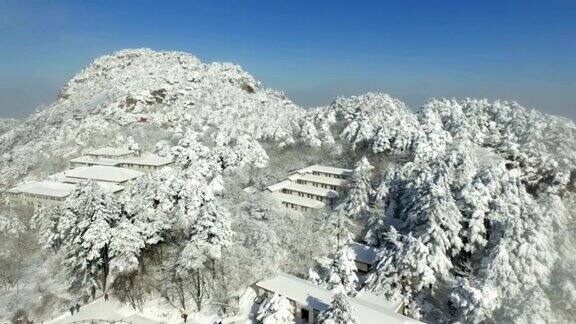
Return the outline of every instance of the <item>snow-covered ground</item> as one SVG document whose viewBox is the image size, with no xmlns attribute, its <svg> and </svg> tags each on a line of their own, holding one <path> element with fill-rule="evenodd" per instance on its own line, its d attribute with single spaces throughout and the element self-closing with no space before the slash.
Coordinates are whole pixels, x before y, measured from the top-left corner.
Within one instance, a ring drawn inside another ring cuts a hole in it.
<svg viewBox="0 0 576 324">
<path fill-rule="evenodd" d="M 118 321 L 122 320 L 130 323 L 147 324 L 176 323 L 181 323 L 183 320 L 179 318 L 170 318 L 164 319 L 154 318 L 153 316 L 141 314 L 137 311 L 127 307 L 112 299 L 107 301 L 102 298 L 100 298 L 95 301 L 86 305 L 82 306 L 78 312 L 72 315 L 68 312 L 61 315 L 52 320 L 45 322 L 48 324 L 63 324 L 86 320 L 97 320 Z M 199 323 L 189 318 L 187 322 L 194 324 Z M 149 309 L 144 311 L 150 312 Z"/>
<path fill-rule="evenodd" d="M 102 298 L 96 300 L 86 305 L 81 306 L 80 311 L 71 315 L 69 311 L 43 323 L 50 324 L 64 324 L 87 320 L 125 321 L 129 323 L 144 324 L 167 324 L 184 323 L 177 311 L 165 307 L 160 300 L 148 302 L 141 312 L 121 303 L 113 298 L 107 301 Z M 248 318 L 255 292 L 249 288 L 247 292 L 240 301 L 240 313 L 233 317 L 221 320 L 225 323 L 245 324 L 252 323 Z M 220 318 L 214 314 L 196 313 L 191 313 L 188 318 L 187 323 L 196 324 L 212 324 L 217 322 Z"/>
</svg>

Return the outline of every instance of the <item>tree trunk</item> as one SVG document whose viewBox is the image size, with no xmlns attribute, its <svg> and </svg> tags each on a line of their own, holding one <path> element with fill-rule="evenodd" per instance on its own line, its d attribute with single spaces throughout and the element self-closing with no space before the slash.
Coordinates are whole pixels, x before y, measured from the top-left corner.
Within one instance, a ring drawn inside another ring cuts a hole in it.
<svg viewBox="0 0 576 324">
<path fill-rule="evenodd" d="M 103 292 L 106 292 L 107 284 L 107 279 L 109 272 L 109 262 L 108 249 L 108 245 L 106 244 L 103 249 L 102 254 L 103 262 L 102 281 L 102 288 Z"/>
<path fill-rule="evenodd" d="M 200 274 L 200 270 L 196 270 L 196 296 L 195 301 L 196 303 L 197 311 L 200 311 L 202 307 L 202 301 L 203 295 L 201 279 Z"/>
</svg>

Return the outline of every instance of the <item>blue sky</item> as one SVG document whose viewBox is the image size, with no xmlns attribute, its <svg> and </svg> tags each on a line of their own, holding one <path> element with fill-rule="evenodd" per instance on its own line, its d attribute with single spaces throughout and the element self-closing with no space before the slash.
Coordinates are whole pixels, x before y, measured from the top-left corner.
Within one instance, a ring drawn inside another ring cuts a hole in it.
<svg viewBox="0 0 576 324">
<path fill-rule="evenodd" d="M 0 0 L 0 116 L 26 116 L 38 105 L 51 103 L 64 83 L 96 57 L 123 48 L 148 47 L 157 50 L 180 50 L 192 53 L 204 61 L 227 61 L 239 64 L 267 86 L 284 91 L 298 104 L 308 106 L 328 104 L 336 97 L 372 91 L 383 91 L 400 98 L 416 109 L 431 97 L 477 97 L 516 100 L 526 106 L 576 120 L 576 1 L 418 1 L 414 0 L 392 1 L 233 1 L 26 1 Z"/>
</svg>

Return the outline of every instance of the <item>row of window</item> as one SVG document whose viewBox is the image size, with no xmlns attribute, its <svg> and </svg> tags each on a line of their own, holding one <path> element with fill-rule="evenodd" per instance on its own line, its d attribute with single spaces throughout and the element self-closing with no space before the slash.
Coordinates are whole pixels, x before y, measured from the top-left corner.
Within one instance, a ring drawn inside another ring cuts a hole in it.
<svg viewBox="0 0 576 324">
<path fill-rule="evenodd" d="M 333 174 L 320 172 L 316 171 L 313 171 L 313 175 L 326 177 L 331 178 L 344 179 L 348 178 L 346 176 L 342 175 Z"/>
<path fill-rule="evenodd" d="M 302 180 L 298 178 L 297 182 L 298 184 L 307 185 L 311 185 L 315 187 L 320 187 L 325 189 L 329 189 L 337 191 L 338 189 L 338 187 L 337 186 L 320 183 Z"/>
<path fill-rule="evenodd" d="M 309 194 L 298 191 L 295 191 L 287 189 L 282 189 L 282 192 L 286 194 L 291 194 L 296 193 L 301 197 L 305 197 L 310 199 L 314 199 L 323 202 L 325 201 L 325 197 L 312 194 Z"/>
<path fill-rule="evenodd" d="M 307 207 L 298 205 L 286 202 L 283 202 L 283 205 L 288 208 L 290 208 L 296 210 L 308 211 L 311 208 Z"/>
</svg>

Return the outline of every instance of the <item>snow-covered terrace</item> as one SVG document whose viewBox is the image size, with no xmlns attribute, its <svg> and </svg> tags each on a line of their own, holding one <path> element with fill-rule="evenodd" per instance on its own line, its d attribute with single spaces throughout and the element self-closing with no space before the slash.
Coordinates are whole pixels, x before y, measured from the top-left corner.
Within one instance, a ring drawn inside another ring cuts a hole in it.
<svg viewBox="0 0 576 324">
<path fill-rule="evenodd" d="M 271 192 L 276 192 L 285 189 L 312 195 L 330 198 L 337 197 L 339 193 L 334 190 L 311 186 L 295 183 L 289 180 L 284 180 L 276 184 L 267 187 L 265 188 Z"/>
<path fill-rule="evenodd" d="M 286 189 L 304 193 L 311 194 L 318 196 L 330 198 L 333 198 L 338 196 L 338 192 L 334 190 L 322 188 L 320 187 L 309 186 L 291 182 L 283 189 Z"/>
<path fill-rule="evenodd" d="M 302 197 L 293 195 L 286 194 L 278 192 L 274 192 L 276 193 L 272 193 L 272 196 L 277 199 L 284 203 L 295 204 L 293 205 L 303 206 L 308 208 L 315 209 L 323 208 L 325 205 L 324 203 L 317 200 Z"/>
<path fill-rule="evenodd" d="M 107 166 L 101 166 L 88 166 L 75 168 L 64 172 L 66 178 L 89 180 L 102 181 L 120 184 L 146 174 L 143 172 L 129 169 Z M 66 182 L 70 182 L 68 181 L 64 180 Z"/>
<path fill-rule="evenodd" d="M 352 175 L 353 171 L 354 170 L 344 168 L 340 168 L 336 167 L 319 165 L 314 165 L 298 170 L 297 170 L 291 173 L 308 174 L 320 173 L 332 175 L 337 175 L 345 177 Z"/>
<path fill-rule="evenodd" d="M 322 184 L 330 185 L 338 187 L 342 187 L 348 182 L 345 179 L 333 178 L 326 177 L 313 175 L 311 174 L 304 174 L 297 180 Z"/>
<path fill-rule="evenodd" d="M 285 273 L 281 273 L 271 278 L 260 281 L 254 285 L 269 292 L 278 293 L 306 308 L 313 309 L 319 312 L 326 310 L 329 306 L 334 296 L 333 292 L 311 283 L 307 281 Z M 356 297 L 350 298 L 350 302 L 359 323 L 366 324 L 399 323 L 421 323 L 398 313 L 402 307 L 402 303 L 393 303 L 381 297 L 365 292 L 360 292 Z"/>
</svg>

